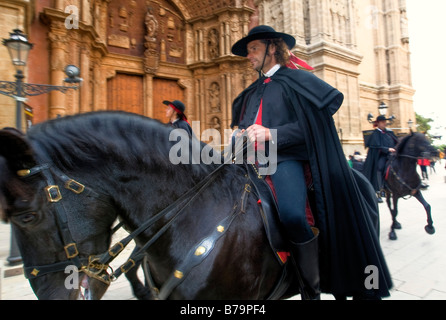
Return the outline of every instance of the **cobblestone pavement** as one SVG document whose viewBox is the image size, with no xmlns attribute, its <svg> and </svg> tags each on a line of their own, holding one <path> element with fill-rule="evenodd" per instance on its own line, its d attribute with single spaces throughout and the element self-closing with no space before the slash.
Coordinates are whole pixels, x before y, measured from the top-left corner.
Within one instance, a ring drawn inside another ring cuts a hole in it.
<svg viewBox="0 0 446 320">
<path fill-rule="evenodd" d="M 432 215 L 437 232 L 433 235 L 429 235 L 423 230 L 426 223 L 426 217 L 423 206 L 414 198 L 399 201 L 399 213 L 398 220 L 403 225 L 403 230 L 397 230 L 398 240 L 392 241 L 388 239 L 391 222 L 391 216 L 386 204 L 380 204 L 381 238 L 381 244 L 394 282 L 394 286 L 390 300 L 446 300 L 446 211 L 446 172 L 443 162 L 436 165 L 437 173 L 430 173 L 429 189 L 423 192 L 424 198 L 432 205 Z M 23 275 L 21 267 L 9 267 L 5 259 L 9 256 L 10 228 L 8 224 L 0 223 L 0 299 L 7 300 L 36 300 L 28 282 Z M 112 284 L 103 299 L 108 300 L 134 300 L 129 284 L 124 275 Z M 132 251 L 133 246 L 129 245 L 117 260 L 113 262 L 112 267 L 120 266 Z M 323 295 L 322 300 L 328 300 L 333 299 L 331 295 Z M 125 234 L 125 230 L 123 234 L 116 234 L 121 239 Z"/>
</svg>

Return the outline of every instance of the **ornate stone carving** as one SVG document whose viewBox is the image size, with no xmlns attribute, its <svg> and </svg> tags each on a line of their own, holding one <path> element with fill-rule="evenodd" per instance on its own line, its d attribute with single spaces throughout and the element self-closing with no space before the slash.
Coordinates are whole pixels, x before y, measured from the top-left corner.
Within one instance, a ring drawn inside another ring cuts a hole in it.
<svg viewBox="0 0 446 320">
<path fill-rule="evenodd" d="M 210 86 L 208 90 L 209 94 L 209 103 L 211 110 L 212 113 L 217 113 L 221 111 L 220 92 L 220 86 L 217 82 L 213 82 Z"/>
<path fill-rule="evenodd" d="M 209 31 L 208 36 L 208 48 L 209 58 L 214 59 L 219 57 L 220 48 L 219 45 L 219 32 L 215 29 L 213 28 Z"/>
<path fill-rule="evenodd" d="M 130 39 L 128 38 L 130 37 L 113 34 L 108 37 L 108 45 L 118 47 L 127 49 L 130 48 Z"/>
<path fill-rule="evenodd" d="M 159 64 L 160 56 L 157 43 L 158 27 L 158 22 L 156 18 L 153 14 L 153 9 L 149 7 L 146 15 L 145 22 L 147 32 L 145 38 L 145 47 L 146 49 L 144 53 L 144 66 L 145 72 L 153 74 L 158 70 Z M 165 56 L 165 44 L 164 46 L 164 58 Z"/>
</svg>

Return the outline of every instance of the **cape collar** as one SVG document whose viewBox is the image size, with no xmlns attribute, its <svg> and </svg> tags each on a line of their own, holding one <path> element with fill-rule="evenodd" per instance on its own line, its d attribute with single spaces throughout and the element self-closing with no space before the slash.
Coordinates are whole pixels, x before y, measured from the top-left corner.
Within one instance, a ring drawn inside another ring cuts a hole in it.
<svg viewBox="0 0 446 320">
<path fill-rule="evenodd" d="M 263 74 L 266 77 L 270 77 L 274 75 L 280 68 L 281 67 L 280 64 L 276 64 L 276 65 L 272 67 L 269 71 Z"/>
</svg>

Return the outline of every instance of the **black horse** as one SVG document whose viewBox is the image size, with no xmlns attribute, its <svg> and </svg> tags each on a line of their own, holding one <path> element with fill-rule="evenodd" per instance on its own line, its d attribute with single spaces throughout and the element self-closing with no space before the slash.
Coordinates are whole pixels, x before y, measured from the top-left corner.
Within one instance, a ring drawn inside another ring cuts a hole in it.
<svg viewBox="0 0 446 320">
<path fill-rule="evenodd" d="M 397 221 L 398 209 L 397 204 L 399 199 L 406 196 L 413 196 L 424 206 L 427 216 L 427 224 L 425 227 L 426 232 L 433 235 L 435 232 L 431 215 L 431 207 L 424 198 L 421 192 L 422 185 L 421 180 L 416 170 L 418 158 L 430 158 L 438 156 L 438 151 L 434 148 L 423 134 L 419 133 L 411 133 L 400 141 L 396 147 L 396 154 L 391 157 L 386 167 L 386 173 L 384 189 L 386 196 L 387 204 L 392 216 L 392 221 L 391 230 L 389 234 L 389 239 L 394 240 L 398 238 L 394 229 L 402 229 L 401 224 Z M 391 198 L 393 199 L 393 207 L 392 209 Z"/>
<path fill-rule="evenodd" d="M 156 285 L 168 284 L 166 297 L 173 299 L 253 299 L 278 298 L 298 292 L 289 290 L 292 279 L 285 280 L 279 289 L 277 285 L 284 274 L 284 270 L 270 246 L 260 212 L 258 201 L 249 188 L 244 165 L 172 164 L 169 158 L 172 148 L 179 142 L 168 139 L 171 129 L 157 121 L 134 115 L 118 112 L 103 112 L 62 118 L 42 123 L 31 128 L 26 137 L 13 129 L 0 130 L 0 215 L 12 224 L 23 259 L 25 272 L 38 299 L 77 299 L 82 288 L 88 290 L 90 299 L 101 299 L 111 281 L 107 264 L 124 246 L 125 240 L 110 248 L 113 222 L 119 217 L 127 229 L 134 232 L 137 245 L 151 244 L 144 252 L 149 258 L 151 277 Z M 79 281 L 74 284 L 67 280 L 73 267 L 77 268 Z M 135 258 L 117 271 L 126 272 L 140 260 Z"/>
</svg>

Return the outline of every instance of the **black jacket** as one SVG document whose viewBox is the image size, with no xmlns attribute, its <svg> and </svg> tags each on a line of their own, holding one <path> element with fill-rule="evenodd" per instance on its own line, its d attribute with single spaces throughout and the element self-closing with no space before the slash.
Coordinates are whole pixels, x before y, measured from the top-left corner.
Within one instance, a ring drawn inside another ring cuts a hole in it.
<svg viewBox="0 0 446 320">
<path fill-rule="evenodd" d="M 282 68 L 273 75 L 273 80 L 281 85 L 284 93 L 291 104 L 299 123 L 295 130 L 303 135 L 307 151 L 314 184 L 314 194 L 312 194 L 312 207 L 316 225 L 319 229 L 321 288 L 323 292 L 350 296 L 366 291 L 365 284 L 370 266 L 376 267 L 378 274 L 373 275 L 380 281 L 374 285 L 373 292 L 382 297 L 388 296 L 392 281 L 380 246 L 378 225 L 379 213 L 374 190 L 368 181 L 363 175 L 349 167 L 339 140 L 332 116 L 340 107 L 343 101 L 343 94 L 307 71 Z M 250 96 L 258 84 L 258 80 L 236 97 L 233 106 L 233 120 L 232 127 L 239 124 Z"/>
<path fill-rule="evenodd" d="M 252 91 L 246 98 L 246 106 L 245 111 L 241 114 L 240 121 L 238 125 L 239 129 L 246 129 L 255 122 L 261 100 L 263 99 L 262 106 L 262 125 L 268 128 L 277 130 L 277 141 L 273 142 L 277 144 L 277 162 L 288 160 L 309 160 L 304 137 L 300 129 L 299 122 L 289 97 L 284 90 L 280 82 L 275 81 L 275 76 L 272 76 L 270 83 L 263 83 L 264 77 L 256 81 Z"/>
<path fill-rule="evenodd" d="M 378 170 L 384 168 L 378 168 L 378 165 L 380 158 L 387 158 L 389 154 L 389 148 L 394 148 L 398 141 L 398 139 L 393 132 L 387 129 L 383 132 L 376 128 L 368 140 L 366 146 L 369 148 L 366 161 L 365 160 L 364 166 L 363 173 L 374 187 L 374 189 L 378 191 L 380 188 L 377 175 Z"/>
<path fill-rule="evenodd" d="M 188 122 L 184 120 L 180 119 L 178 119 L 178 120 L 170 124 L 172 127 L 177 128 L 183 129 L 187 132 L 190 137 L 192 137 L 193 134 L 192 129 Z"/>
</svg>

